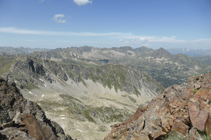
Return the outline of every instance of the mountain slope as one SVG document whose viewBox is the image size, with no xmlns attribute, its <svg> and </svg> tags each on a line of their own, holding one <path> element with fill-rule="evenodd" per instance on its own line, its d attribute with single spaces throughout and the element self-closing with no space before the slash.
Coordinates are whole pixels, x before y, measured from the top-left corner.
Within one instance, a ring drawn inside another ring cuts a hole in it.
<svg viewBox="0 0 211 140">
<path fill-rule="evenodd" d="M 64 129 L 66 133 L 81 140 L 86 138 L 94 140 L 102 139 L 108 132 L 111 124 L 124 121 L 133 113 L 138 106 L 140 106 L 155 96 L 163 89 L 162 86 L 148 75 L 136 69 L 122 65 L 110 65 L 112 64 L 91 67 L 60 62 L 26 56 L 22 55 L 23 56 L 16 57 L 9 66 L 5 65 L 2 69 L 7 68 L 7 72 L 3 71 L 4 72 L 2 76 L 9 81 L 14 82 L 17 86 L 21 88 L 21 91 L 26 98 L 37 102 L 46 112 L 47 117 L 59 123 Z"/>
<path fill-rule="evenodd" d="M 79 63 L 88 66 L 98 65 L 111 64 L 121 64 L 128 65 L 132 67 L 137 68 L 142 72 L 146 72 L 159 82 L 165 87 L 170 86 L 174 84 L 179 84 L 183 83 L 187 80 L 189 76 L 204 73 L 210 72 L 210 68 L 195 59 L 182 54 L 176 55 L 171 55 L 169 52 L 162 48 L 155 50 L 146 47 L 142 47 L 134 49 L 128 46 L 124 47 L 116 48 L 97 48 L 85 46 L 81 47 L 73 47 L 69 48 L 57 49 L 47 52 L 38 52 L 31 55 L 35 57 L 49 59 L 67 63 L 75 64 Z"/>
<path fill-rule="evenodd" d="M 194 57 L 195 59 L 208 66 L 211 67 L 211 56 L 202 56 L 198 57 Z"/>
</svg>

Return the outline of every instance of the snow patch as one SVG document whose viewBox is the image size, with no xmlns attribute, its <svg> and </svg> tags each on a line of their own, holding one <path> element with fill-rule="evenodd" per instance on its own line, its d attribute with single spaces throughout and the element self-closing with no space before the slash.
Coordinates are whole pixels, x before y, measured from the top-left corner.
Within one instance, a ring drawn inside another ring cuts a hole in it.
<svg viewBox="0 0 211 140">
<path fill-rule="evenodd" d="M 41 96 L 44 97 L 44 95 Z"/>
<path fill-rule="evenodd" d="M 79 129 L 77 129 L 78 131 L 83 132 L 85 132 Z"/>
<path fill-rule="evenodd" d="M 47 87 L 45 83 L 44 85 L 46 87 Z"/>
<path fill-rule="evenodd" d="M 29 92 L 30 94 L 34 94 L 30 91 Z"/>
<path fill-rule="evenodd" d="M 60 116 L 64 116 L 66 115 L 62 115 Z"/>
<path fill-rule="evenodd" d="M 66 119 L 63 117 L 61 117 L 61 119 Z"/>
<path fill-rule="evenodd" d="M 43 79 L 39 78 L 40 81 L 43 81 Z"/>
</svg>

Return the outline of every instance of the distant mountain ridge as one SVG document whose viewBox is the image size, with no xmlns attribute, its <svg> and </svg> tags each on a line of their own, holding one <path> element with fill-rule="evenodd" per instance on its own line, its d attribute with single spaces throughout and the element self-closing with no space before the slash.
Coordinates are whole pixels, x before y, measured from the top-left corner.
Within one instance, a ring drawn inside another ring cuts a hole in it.
<svg viewBox="0 0 211 140">
<path fill-rule="evenodd" d="M 176 54 L 183 54 L 193 57 L 204 56 L 208 55 L 211 56 L 211 49 L 197 49 L 183 48 L 170 48 L 172 49 L 167 49 L 167 52 L 168 50 L 171 54 L 175 55 Z"/>
<path fill-rule="evenodd" d="M 134 49 L 128 46 L 116 48 L 99 48 L 85 46 L 81 47 L 59 48 L 48 51 L 35 52 L 29 55 L 19 54 L 0 54 L 0 73 L 6 80 L 15 84 L 19 87 L 24 97 L 30 100 L 35 101 L 44 109 L 48 118 L 59 123 L 65 131 L 68 134 L 79 139 L 83 139 L 87 138 L 93 140 L 103 139 L 110 130 L 110 126 L 116 123 L 125 121 L 130 115 L 134 113 L 137 108 L 142 106 L 148 102 L 160 92 L 165 87 L 175 84 L 185 82 L 190 75 L 200 74 L 205 72 L 209 72 L 209 67 L 190 57 L 182 54 L 174 55 L 162 48 L 155 50 L 145 47 L 136 48 Z"/>
<path fill-rule="evenodd" d="M 46 52 L 39 52 L 31 54 L 31 56 L 41 58 L 53 60 L 62 62 L 67 63 L 81 63 L 89 65 L 117 64 L 129 65 L 129 66 L 138 68 L 140 70 L 148 73 L 165 87 L 167 87 L 173 84 L 179 84 L 183 83 L 187 80 L 189 76 L 198 74 L 203 73 L 207 73 L 211 70 L 207 66 L 192 58 L 186 55 L 181 54 L 173 55 L 166 50 L 162 48 L 155 50 L 142 46 L 143 47 L 133 49 L 133 48 L 127 46 L 123 47 L 115 48 L 97 48 L 86 46 L 82 46 L 84 47 L 79 47 L 61 48 Z"/>
<path fill-rule="evenodd" d="M 208 66 L 211 67 L 211 55 L 209 56 L 204 56 L 194 57 L 195 59 Z"/>
<path fill-rule="evenodd" d="M 28 55 L 35 52 L 40 51 L 49 51 L 52 49 L 40 48 L 31 48 L 17 47 L 18 48 L 12 47 L 6 47 L 2 46 L 1 48 L 0 46 L 0 54 L 24 54 Z"/>
</svg>

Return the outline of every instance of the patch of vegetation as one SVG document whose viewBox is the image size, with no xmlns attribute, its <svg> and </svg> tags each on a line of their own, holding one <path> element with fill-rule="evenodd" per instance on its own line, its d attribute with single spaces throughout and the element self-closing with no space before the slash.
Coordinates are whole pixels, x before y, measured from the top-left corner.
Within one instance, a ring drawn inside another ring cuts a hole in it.
<svg viewBox="0 0 211 140">
<path fill-rule="evenodd" d="M 165 140 L 187 140 L 190 138 L 186 136 L 187 137 L 185 137 L 175 132 L 171 132 L 164 138 L 162 139 Z M 199 137 L 200 140 L 202 138 L 204 140 L 211 140 L 211 136 L 208 134 L 210 134 L 208 130 L 207 129 L 206 133 L 199 130 L 197 130 L 199 134 L 198 138 Z"/>
<path fill-rule="evenodd" d="M 76 101 L 82 103 L 81 101 L 69 95 L 65 94 L 60 94 L 59 96 L 64 100 L 69 102 L 72 101 Z"/>
<path fill-rule="evenodd" d="M 98 131 L 103 132 L 107 131 L 106 130 L 106 126 L 102 125 L 100 125 L 98 129 Z"/>
<path fill-rule="evenodd" d="M 199 89 L 193 89 L 193 94 L 195 95 Z"/>
<path fill-rule="evenodd" d="M 39 87 L 38 87 L 32 83 L 25 84 L 23 83 L 24 88 L 30 90 L 35 89 L 39 89 Z"/>
<path fill-rule="evenodd" d="M 144 104 L 141 104 L 137 107 L 140 108 L 144 107 Z"/>
<path fill-rule="evenodd" d="M 18 61 L 19 58 L 14 59 L 10 59 L 7 57 L 2 57 L 0 58 L 1 66 L 0 71 L 0 75 L 2 75 L 10 70 L 11 66 Z"/>
<path fill-rule="evenodd" d="M 84 85 L 87 86 L 80 74 L 79 73 L 79 77 Z"/>
<path fill-rule="evenodd" d="M 91 78 L 94 83 L 96 83 L 96 77 L 92 74 L 91 73 Z"/>
<path fill-rule="evenodd" d="M 86 119 L 88 119 L 88 121 L 95 123 L 96 123 L 94 119 L 90 116 L 89 111 L 90 110 L 84 110 L 82 114 L 83 114 Z"/>
<path fill-rule="evenodd" d="M 69 106 L 63 103 L 57 102 L 46 100 L 40 100 L 42 101 L 37 101 L 37 102 L 44 110 L 49 111 L 56 111 L 53 109 L 60 107 L 67 107 Z M 63 111 L 64 110 L 59 110 L 58 109 L 57 114 L 61 114 Z"/>
<path fill-rule="evenodd" d="M 136 100 L 130 96 L 127 97 L 134 103 L 136 103 Z"/>
<path fill-rule="evenodd" d="M 134 89 L 134 93 L 136 96 L 141 95 L 141 94 L 134 85 L 133 87 Z"/>
<path fill-rule="evenodd" d="M 161 140 L 187 140 L 190 138 L 186 137 L 185 137 L 175 132 L 170 132 L 166 137 Z"/>
<path fill-rule="evenodd" d="M 211 140 L 210 131 L 210 129 L 209 131 L 207 128 L 206 133 L 199 130 L 197 130 L 200 136 L 203 140 Z"/>
<path fill-rule="evenodd" d="M 73 81 L 74 80 L 75 82 L 74 76 L 70 71 L 69 73 Z"/>
</svg>

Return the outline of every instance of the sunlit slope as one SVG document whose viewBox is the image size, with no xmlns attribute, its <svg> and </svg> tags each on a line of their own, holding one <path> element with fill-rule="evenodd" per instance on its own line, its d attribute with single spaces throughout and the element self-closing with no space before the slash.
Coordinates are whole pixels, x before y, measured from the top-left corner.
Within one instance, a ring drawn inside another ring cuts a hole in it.
<svg viewBox="0 0 211 140">
<path fill-rule="evenodd" d="M 148 75 L 136 69 L 122 65 L 114 65 L 110 64 L 106 65 L 91 67 L 70 64 L 25 56 L 16 57 L 10 64 L 3 66 L 8 68 L 7 72 L 3 72 L 2 76 L 9 81 L 15 82 L 17 86 L 21 88 L 23 95 L 28 99 L 38 102 L 45 111 L 47 116 L 53 120 L 57 121 L 64 129 L 67 134 L 71 134 L 72 138 L 84 139 L 86 138 L 92 140 L 105 137 L 110 130 L 110 125 L 117 122 L 121 122 L 127 119 L 130 115 L 134 113 L 137 107 L 140 106 L 146 102 L 151 100 L 155 95 L 163 89 L 162 86 Z"/>
</svg>

